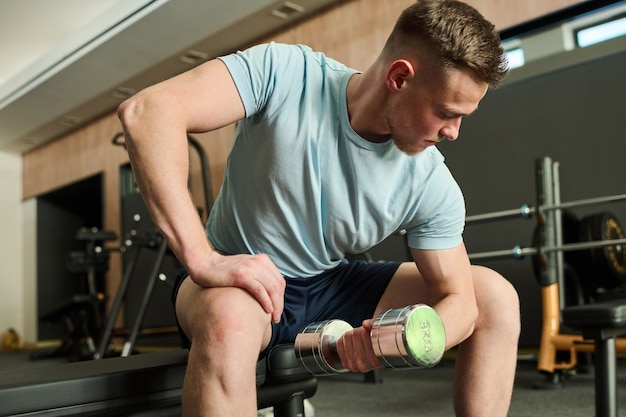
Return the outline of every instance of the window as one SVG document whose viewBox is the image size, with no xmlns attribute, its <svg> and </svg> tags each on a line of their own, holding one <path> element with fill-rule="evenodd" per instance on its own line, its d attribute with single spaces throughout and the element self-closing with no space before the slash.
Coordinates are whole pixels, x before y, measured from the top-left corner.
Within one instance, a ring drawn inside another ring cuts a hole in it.
<svg viewBox="0 0 626 417">
<path fill-rule="evenodd" d="M 626 35 L 626 0 L 588 0 L 564 9 L 500 31 L 502 41 L 501 45 L 509 62 L 509 69 L 517 69 L 523 67 L 530 67 L 532 62 L 543 61 L 541 69 L 536 65 L 530 71 L 542 71 L 546 69 L 546 59 L 562 54 L 569 54 L 567 63 L 580 62 L 586 59 L 592 59 L 599 53 L 609 53 L 626 49 L 626 42 L 614 42 L 599 48 L 590 48 L 584 51 L 583 48 Z"/>
<path fill-rule="evenodd" d="M 525 62 L 524 50 L 520 47 L 518 47 L 505 51 L 508 60 L 509 68 L 510 69 L 518 68 L 524 66 Z"/>
<path fill-rule="evenodd" d="M 585 47 L 609 40 L 626 34 L 626 17 L 622 15 L 622 17 L 581 29 L 576 32 L 576 38 L 578 46 Z"/>
</svg>

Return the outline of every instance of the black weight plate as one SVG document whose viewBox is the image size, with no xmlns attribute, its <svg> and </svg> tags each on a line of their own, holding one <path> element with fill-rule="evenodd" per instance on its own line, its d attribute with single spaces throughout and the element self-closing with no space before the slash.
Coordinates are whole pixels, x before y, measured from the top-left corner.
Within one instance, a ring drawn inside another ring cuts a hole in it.
<svg viewBox="0 0 626 417">
<path fill-rule="evenodd" d="M 597 248 L 593 248 L 581 251 L 581 260 L 584 264 L 584 268 L 585 272 L 598 288 L 613 289 L 623 284 L 626 280 L 626 247 L 623 245 L 609 245 Z M 617 219 L 611 212 L 602 212 L 597 214 L 589 215 L 582 219 L 580 229 L 580 242 L 586 242 L 603 241 L 624 238 L 624 233 Z"/>
</svg>

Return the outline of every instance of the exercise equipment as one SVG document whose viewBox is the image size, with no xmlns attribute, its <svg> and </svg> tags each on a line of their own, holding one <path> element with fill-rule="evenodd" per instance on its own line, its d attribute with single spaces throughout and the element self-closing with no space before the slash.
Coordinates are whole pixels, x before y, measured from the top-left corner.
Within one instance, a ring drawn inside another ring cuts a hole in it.
<svg viewBox="0 0 626 417">
<path fill-rule="evenodd" d="M 132 324 L 129 335 L 123 345 L 121 356 L 128 356 L 132 354 L 138 336 L 141 330 L 144 317 L 154 290 L 156 283 L 160 280 L 159 275 L 167 249 L 167 243 L 160 233 L 156 232 L 140 235 L 136 233 L 137 227 L 134 227 L 124 243 L 124 251 L 128 256 L 128 261 L 121 281 L 112 304 L 98 348 L 94 353 L 94 359 L 100 359 L 106 356 L 114 329 L 115 324 L 127 295 L 128 287 L 133 277 L 137 260 L 142 250 L 156 250 L 156 258 L 151 270 L 143 296 L 140 301 L 140 305 L 137 316 Z M 142 217 L 136 214 L 133 219 L 134 223 L 138 225 Z"/>
<path fill-rule="evenodd" d="M 626 245 L 609 245 L 593 248 L 582 252 L 581 255 L 584 259 L 581 263 L 581 267 L 586 268 L 585 273 L 593 276 L 596 280 L 595 284 L 600 288 L 609 289 L 613 289 L 623 284 L 626 280 Z M 611 212 L 605 211 L 600 213 L 590 215 L 583 218 L 581 222 L 579 240 L 582 242 L 605 241 L 624 239 L 624 233 L 618 220 Z"/>
<path fill-rule="evenodd" d="M 522 259 L 529 254 L 533 256 L 534 270 L 541 287 L 542 311 L 542 327 L 537 369 L 545 378 L 542 388 L 560 388 L 562 377 L 571 373 L 577 365 L 580 353 L 596 353 L 596 399 L 597 417 L 613 417 L 614 399 L 614 370 L 615 352 L 626 353 L 626 339 L 619 337 L 624 334 L 626 306 L 624 291 L 626 284 L 626 239 L 617 219 L 611 212 L 605 211 L 587 216 L 576 222 L 567 211 L 570 209 L 626 201 L 626 194 L 562 202 L 560 196 L 559 164 L 548 157 L 537 159 L 535 165 L 537 205 L 524 210 L 511 210 L 469 217 L 478 221 L 511 219 L 515 211 L 519 217 L 523 211 L 525 219 L 530 212 L 537 221 L 532 247 L 524 248 L 517 244 L 511 249 L 470 254 L 470 260 L 507 258 Z M 576 273 L 586 288 L 592 283 L 593 297 L 589 297 L 589 290 L 585 295 L 584 304 L 567 302 L 567 274 Z M 583 332 L 578 335 L 574 330 Z"/>
<path fill-rule="evenodd" d="M 618 288 L 626 282 L 626 245 L 621 244 L 611 245 L 607 242 L 622 242 L 625 237 L 618 219 L 615 215 L 607 211 L 586 216 L 581 220 L 569 210 L 563 210 L 561 231 L 563 244 L 561 248 L 564 252 L 563 257 L 564 265 L 573 268 L 571 275 L 584 278 L 576 285 L 581 287 L 587 301 L 594 299 L 599 292 Z M 545 268 L 545 259 L 540 256 L 538 249 L 536 254 L 532 255 L 532 264 L 534 274 L 539 283 L 543 279 L 542 275 Z M 533 247 L 538 248 L 541 244 L 541 237 L 542 227 L 536 226 L 532 237 Z"/>
<path fill-rule="evenodd" d="M 25 369 L 0 372 L 0 416 L 45 416 L 49 417 L 64 416 L 122 416 L 135 417 L 144 415 L 179 416 L 183 381 L 187 364 L 188 351 L 184 349 L 175 349 L 167 351 L 139 354 L 128 357 L 115 357 L 96 360 L 58 364 Z M 292 345 L 280 345 L 273 349 L 268 356 L 257 363 L 257 408 L 274 407 L 274 417 L 300 417 L 304 415 L 304 399 L 312 397 L 317 389 L 317 379 L 300 367 L 295 357 Z"/>
<path fill-rule="evenodd" d="M 67 332 L 63 339 L 60 347 L 51 353 L 33 355 L 33 360 L 53 356 L 67 356 L 72 360 L 81 360 L 91 357 L 95 352 L 95 341 L 103 323 L 104 307 L 106 296 L 96 281 L 97 275 L 106 272 L 109 267 L 109 250 L 103 247 L 103 243 L 117 238 L 115 232 L 84 227 L 77 230 L 75 238 L 85 246 L 84 250 L 70 251 L 66 257 L 66 269 L 68 273 L 84 277 L 86 281 L 86 291 L 72 295 L 41 316 L 41 321 L 56 322 L 61 321 L 65 323 Z"/>
<path fill-rule="evenodd" d="M 130 332 L 123 344 L 121 356 L 126 357 L 132 354 L 143 325 L 146 313 L 158 282 L 168 283 L 167 277 L 161 271 L 168 249 L 167 241 L 155 228 L 152 232 L 142 235 L 138 234 L 139 224 L 143 219 L 136 212 L 133 217 L 133 225 L 122 247 L 122 252 L 126 254 L 127 263 L 125 267 L 123 276 L 112 304 L 99 345 L 93 356 L 94 359 L 103 359 L 107 354 L 113 334 L 116 321 L 120 314 L 129 291 L 129 286 L 133 278 L 140 252 L 146 249 L 156 251 L 156 255 L 144 290 L 139 303 L 139 308 L 130 328 Z M 207 220 L 213 204 L 213 195 L 208 156 L 199 142 L 192 136 L 187 134 L 188 143 L 197 153 L 200 160 L 203 186 L 204 207 L 203 220 Z M 113 137 L 112 144 L 126 148 L 124 135 L 121 131 Z"/>
<path fill-rule="evenodd" d="M 626 335 L 626 300 L 618 299 L 570 307 L 563 309 L 563 317 L 565 325 L 581 330 L 584 338 L 593 341 L 595 356 L 595 376 L 594 381 L 596 417 L 617 417 L 618 413 L 616 374 L 616 336 Z"/>
<path fill-rule="evenodd" d="M 427 368 L 435 366 L 441 359 L 445 350 L 446 339 L 444 326 L 438 314 L 429 305 L 417 304 L 403 308 L 391 309 L 381 313 L 375 318 L 370 335 L 374 352 L 383 366 L 394 369 L 411 368 Z M 335 319 L 313 323 L 307 326 L 297 335 L 294 345 L 295 353 L 302 366 L 314 375 L 346 372 L 337 353 L 336 344 L 343 334 L 353 329 L 351 325 L 344 321 Z"/>
</svg>

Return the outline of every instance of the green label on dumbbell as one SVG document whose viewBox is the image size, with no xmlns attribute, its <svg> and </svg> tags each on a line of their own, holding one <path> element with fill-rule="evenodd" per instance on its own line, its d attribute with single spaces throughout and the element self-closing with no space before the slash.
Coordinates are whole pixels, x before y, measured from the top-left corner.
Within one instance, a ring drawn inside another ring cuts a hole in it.
<svg viewBox="0 0 626 417">
<path fill-rule="evenodd" d="M 436 365 L 441 359 L 445 350 L 446 338 L 444 326 L 439 316 L 432 308 L 425 306 L 418 306 L 411 314 L 406 324 L 406 328 L 404 333 L 406 345 L 409 352 L 420 365 L 426 367 L 430 367 Z"/>
</svg>

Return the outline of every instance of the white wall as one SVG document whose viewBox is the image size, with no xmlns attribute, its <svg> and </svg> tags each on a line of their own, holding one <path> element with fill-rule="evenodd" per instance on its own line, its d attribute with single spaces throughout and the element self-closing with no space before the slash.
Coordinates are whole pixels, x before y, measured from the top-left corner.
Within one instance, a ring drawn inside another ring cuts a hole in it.
<svg viewBox="0 0 626 417">
<path fill-rule="evenodd" d="M 38 340 L 38 321 L 37 296 L 37 198 L 32 198 L 22 202 L 22 254 L 21 263 L 23 267 L 22 272 L 22 291 L 23 332 L 20 332 L 25 342 L 34 342 Z"/>
<path fill-rule="evenodd" d="M 23 209 L 21 199 L 22 186 L 21 175 L 21 155 L 17 155 L 0 152 L 0 334 L 10 328 L 14 328 L 23 338 L 25 329 L 25 315 L 24 310 L 25 302 L 23 264 Z M 32 303 L 32 295 L 29 299 Z"/>
</svg>

